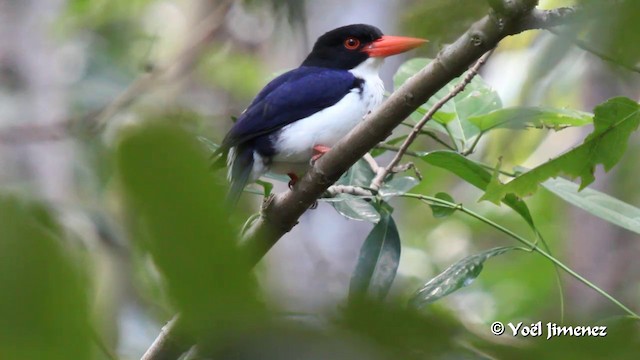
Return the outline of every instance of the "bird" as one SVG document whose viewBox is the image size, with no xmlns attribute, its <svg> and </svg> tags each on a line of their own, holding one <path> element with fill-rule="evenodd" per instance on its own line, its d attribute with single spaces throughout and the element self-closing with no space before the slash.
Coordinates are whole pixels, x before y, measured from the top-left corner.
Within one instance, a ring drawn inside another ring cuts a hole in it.
<svg viewBox="0 0 640 360">
<path fill-rule="evenodd" d="M 215 155 L 214 169 L 227 165 L 230 184 L 227 200 L 230 204 L 236 204 L 246 184 L 257 181 L 267 171 L 286 174 L 290 177 L 290 188 L 308 170 L 309 166 L 325 153 L 361 121 L 365 116 L 382 103 L 385 89 L 379 73 L 385 57 L 405 52 L 423 44 L 428 40 L 417 38 L 385 35 L 375 26 L 364 24 L 352 24 L 328 31 L 317 39 L 311 51 L 299 67 L 284 73 L 271 81 L 261 90 L 246 109 L 242 112 L 224 138 Z"/>
</svg>

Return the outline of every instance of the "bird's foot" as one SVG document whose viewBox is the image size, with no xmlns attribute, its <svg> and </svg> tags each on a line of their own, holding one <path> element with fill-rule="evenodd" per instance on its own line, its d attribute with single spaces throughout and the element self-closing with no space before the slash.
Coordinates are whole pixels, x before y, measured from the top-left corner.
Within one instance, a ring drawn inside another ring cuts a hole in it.
<svg viewBox="0 0 640 360">
<path fill-rule="evenodd" d="M 288 184 L 289 189 L 293 190 L 294 185 L 298 182 L 299 178 L 295 173 L 287 173 L 288 177 L 289 175 L 290 180 Z M 317 208 L 318 206 L 318 201 L 316 200 L 310 207 L 309 209 L 313 210 Z"/>
<path fill-rule="evenodd" d="M 299 179 L 297 175 L 294 173 L 287 173 L 288 177 L 289 175 L 290 180 L 288 183 L 288 185 L 289 189 L 293 189 L 293 186 L 297 183 Z"/>
<path fill-rule="evenodd" d="M 315 145 L 313 148 L 313 154 L 310 162 L 312 165 L 321 157 L 330 150 L 331 150 L 331 148 L 323 145 Z"/>
</svg>

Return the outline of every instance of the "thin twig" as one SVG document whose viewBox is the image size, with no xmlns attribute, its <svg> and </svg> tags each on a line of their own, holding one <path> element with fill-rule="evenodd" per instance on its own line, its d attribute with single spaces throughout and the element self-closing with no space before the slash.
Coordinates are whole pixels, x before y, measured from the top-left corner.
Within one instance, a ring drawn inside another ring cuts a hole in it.
<svg viewBox="0 0 640 360">
<path fill-rule="evenodd" d="M 436 135 L 433 133 L 429 131 L 421 130 L 420 133 L 421 134 L 425 135 L 431 138 L 435 141 L 439 143 L 444 146 L 450 150 L 454 151 L 455 149 L 455 140 L 454 142 L 454 146 L 451 145 L 442 140 Z"/>
<path fill-rule="evenodd" d="M 177 359 L 191 347 L 191 343 L 183 338 L 181 326 L 182 328 L 181 318 L 179 315 L 175 315 L 162 329 L 160 333 L 153 343 L 142 356 L 140 360 L 162 360 Z"/>
<path fill-rule="evenodd" d="M 64 121 L 47 124 L 22 124 L 3 127 L 0 131 L 0 144 L 15 145 L 15 144 L 22 145 L 37 142 L 59 141 L 68 137 L 69 131 L 69 126 L 73 121 Z"/>
<path fill-rule="evenodd" d="M 395 146 L 384 143 L 380 143 L 375 147 L 377 148 L 395 152 L 399 152 L 400 148 Z M 419 153 L 414 151 L 408 150 L 405 153 L 405 155 L 415 157 L 419 157 L 422 155 Z"/>
<path fill-rule="evenodd" d="M 480 140 L 484 134 L 484 132 L 480 132 L 476 137 L 474 141 L 471 146 L 467 150 L 462 153 L 463 156 L 467 156 L 473 153 Z"/>
<path fill-rule="evenodd" d="M 330 187 L 325 191 L 325 196 L 323 197 L 331 198 L 335 197 L 339 194 L 347 194 L 356 196 L 360 196 L 369 197 L 374 195 L 370 190 L 360 187 L 356 186 L 344 185 L 334 185 Z"/>
<path fill-rule="evenodd" d="M 380 167 L 377 162 L 370 153 L 368 153 L 363 156 L 363 160 L 365 160 L 368 164 L 373 172 L 376 173 L 379 171 Z"/>
<path fill-rule="evenodd" d="M 431 138 L 438 143 L 444 146 L 450 150 L 455 151 L 456 149 L 451 145 L 445 142 L 441 139 L 434 133 L 423 129 L 420 131 L 420 135 L 425 135 Z M 405 123 L 404 122 L 399 125 L 401 125 L 407 127 L 413 128 L 414 125 Z"/>
<path fill-rule="evenodd" d="M 434 104 L 421 120 L 414 126 L 412 130 L 403 143 L 393 159 L 383 170 L 378 172 L 371 183 L 371 188 L 375 190 L 380 189 L 381 185 L 385 178 L 394 168 L 400 161 L 403 156 L 407 151 L 409 147 L 416 138 L 424 126 L 440 108 L 459 93 L 463 91 L 466 86 L 477 74 L 480 68 L 486 61 L 493 51 L 491 50 L 478 59 L 474 65 L 469 70 L 461 82 L 457 85 L 444 97 Z"/>
</svg>

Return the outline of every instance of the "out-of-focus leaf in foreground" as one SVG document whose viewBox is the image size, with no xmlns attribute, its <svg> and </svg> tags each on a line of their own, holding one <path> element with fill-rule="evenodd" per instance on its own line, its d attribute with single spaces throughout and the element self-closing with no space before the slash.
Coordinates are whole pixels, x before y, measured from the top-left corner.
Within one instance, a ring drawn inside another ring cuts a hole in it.
<svg viewBox="0 0 640 360">
<path fill-rule="evenodd" d="M 82 277 L 61 241 L 60 234 L 53 219 L 44 207 L 18 200 L 14 198 L 0 195 L 0 359 L 40 360 L 45 359 L 91 359 L 90 327 L 88 317 L 88 297 L 84 290 Z"/>
<path fill-rule="evenodd" d="M 196 139 L 176 126 L 154 125 L 137 129 L 123 137 L 116 154 L 117 164 L 129 211 L 130 221 L 134 226 L 134 237 L 143 248 L 151 253 L 156 264 L 165 278 L 170 295 L 188 328 L 196 334 L 216 335 L 216 331 L 227 333 L 253 319 L 260 307 L 256 304 L 254 281 L 251 276 L 248 261 L 237 251 L 235 234 L 228 222 L 228 211 L 224 205 L 224 187 L 217 184 L 209 170 L 207 152 Z"/>
<path fill-rule="evenodd" d="M 337 321 L 336 325 L 341 326 L 376 344 L 386 350 L 392 359 L 427 359 L 450 358 L 467 358 L 453 355 L 461 352 L 460 339 L 464 332 L 463 328 L 452 319 L 428 314 L 420 314 L 413 310 L 387 303 L 375 302 L 361 299 L 357 301 L 352 301 Z"/>
<path fill-rule="evenodd" d="M 556 158 L 545 163 L 518 177 L 506 184 L 488 187 L 483 199 L 497 203 L 507 194 L 512 193 L 517 196 L 522 197 L 533 194 L 537 189 L 540 183 L 550 178 L 555 177 L 563 173 L 573 178 L 580 177 L 581 181 L 580 190 L 596 180 L 593 175 L 596 165 L 601 164 L 607 172 L 619 161 L 627 146 L 627 142 L 630 135 L 640 125 L 640 106 L 635 102 L 627 98 L 618 97 L 609 100 L 595 108 L 594 125 L 594 130 L 584 141 L 581 145 Z"/>
</svg>

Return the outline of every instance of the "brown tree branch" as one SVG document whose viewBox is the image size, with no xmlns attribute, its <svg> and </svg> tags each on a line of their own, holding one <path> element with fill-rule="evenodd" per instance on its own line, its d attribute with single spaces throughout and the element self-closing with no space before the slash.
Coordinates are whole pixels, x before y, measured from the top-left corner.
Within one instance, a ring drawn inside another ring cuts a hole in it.
<svg viewBox="0 0 640 360">
<path fill-rule="evenodd" d="M 292 191 L 272 196 L 266 200 L 260 218 L 256 220 L 244 234 L 240 246 L 254 263 L 258 262 L 279 239 L 296 225 L 299 218 L 332 184 L 358 160 L 388 136 L 394 128 L 445 85 L 463 73 L 485 53 L 496 46 L 498 42 L 507 36 L 531 29 L 542 29 L 556 26 L 561 23 L 561 16 L 551 16 L 551 14 L 573 14 L 573 12 L 556 9 L 547 11 L 532 11 L 526 14 L 505 15 L 498 17 L 494 14 L 488 15 L 472 25 L 470 29 L 452 44 L 444 48 L 438 55 L 436 59 L 410 79 L 387 99 L 385 103 L 372 113 L 318 161 L 298 183 Z M 143 359 L 148 360 L 170 359 L 166 355 L 176 347 L 163 348 L 162 344 L 171 344 L 174 331 L 178 331 L 179 327 L 174 320 L 158 337 Z M 519 0 L 528 4 L 532 0 Z"/>
</svg>

